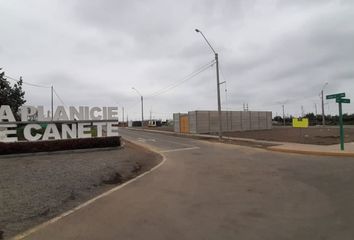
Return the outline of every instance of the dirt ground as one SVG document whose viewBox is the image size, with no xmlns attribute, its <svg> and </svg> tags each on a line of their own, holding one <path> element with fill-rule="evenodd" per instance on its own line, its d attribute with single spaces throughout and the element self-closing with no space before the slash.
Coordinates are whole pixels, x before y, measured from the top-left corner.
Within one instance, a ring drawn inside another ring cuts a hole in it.
<svg viewBox="0 0 354 240">
<path fill-rule="evenodd" d="M 270 130 L 242 131 L 244 132 L 227 132 L 223 133 L 225 136 L 243 138 L 248 138 L 260 140 L 276 141 L 285 142 L 290 142 L 308 144 L 327 145 L 338 144 L 340 143 L 339 132 L 339 127 L 328 127 L 324 128 L 320 127 L 301 128 L 284 127 L 275 127 Z M 345 134 L 345 142 L 354 142 L 354 128 L 345 128 L 344 132 Z"/>
<path fill-rule="evenodd" d="M 103 150 L 87 152 L 73 153 L 54 153 L 47 155 L 24 156 L 20 157 L 10 156 L 0 156 L 0 239 L 10 237 L 62 213 L 123 182 L 128 180 L 141 173 L 150 169 L 161 161 L 161 156 L 130 143 L 126 142 L 125 148 L 113 150 Z"/>
</svg>

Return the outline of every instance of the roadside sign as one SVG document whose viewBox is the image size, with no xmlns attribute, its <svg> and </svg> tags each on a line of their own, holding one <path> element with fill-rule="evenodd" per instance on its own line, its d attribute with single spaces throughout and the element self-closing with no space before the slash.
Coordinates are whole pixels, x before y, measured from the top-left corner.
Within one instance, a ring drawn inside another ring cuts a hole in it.
<svg viewBox="0 0 354 240">
<path fill-rule="evenodd" d="M 308 128 L 309 124 L 309 122 L 308 118 L 293 118 L 292 120 L 292 124 L 294 128 Z"/>
<path fill-rule="evenodd" d="M 340 148 L 343 152 L 344 148 L 344 133 L 343 120 L 342 107 L 342 103 L 350 103 L 350 99 L 345 99 L 341 97 L 345 97 L 345 93 L 337 93 L 339 94 L 334 94 L 328 95 L 327 94 L 326 99 L 336 99 L 336 103 L 338 103 L 339 113 L 339 118 L 340 136 Z"/>
<path fill-rule="evenodd" d="M 337 93 L 339 94 L 334 94 L 328 95 L 327 94 L 326 99 L 335 99 L 345 97 L 345 93 Z"/>
<path fill-rule="evenodd" d="M 338 103 L 350 103 L 350 99 L 337 98 L 336 101 Z"/>
</svg>

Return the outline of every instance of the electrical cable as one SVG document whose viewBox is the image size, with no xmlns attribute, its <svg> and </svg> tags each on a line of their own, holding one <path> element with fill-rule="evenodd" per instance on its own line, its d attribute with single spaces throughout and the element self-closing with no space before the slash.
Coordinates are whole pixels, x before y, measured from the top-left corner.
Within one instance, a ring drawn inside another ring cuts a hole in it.
<svg viewBox="0 0 354 240">
<path fill-rule="evenodd" d="M 202 66 L 195 71 L 189 74 L 180 80 L 172 84 L 157 91 L 151 95 L 145 98 L 150 98 L 155 97 L 162 94 L 166 93 L 166 92 L 171 90 L 176 87 L 193 78 L 203 72 L 215 64 L 215 60 L 212 61 Z"/>
<path fill-rule="evenodd" d="M 48 86 L 37 84 L 26 82 L 22 80 L 22 82 L 25 86 L 26 85 L 34 87 L 45 88 L 50 88 L 50 86 Z M 16 82 L 21 81 L 17 79 L 9 76 L 7 75 L 5 75 L 5 78 L 9 79 Z"/>
<path fill-rule="evenodd" d="M 53 91 L 56 96 L 62 104 L 62 105 L 66 107 L 66 105 L 59 95 L 58 94 L 54 88 L 53 87 Z"/>
</svg>

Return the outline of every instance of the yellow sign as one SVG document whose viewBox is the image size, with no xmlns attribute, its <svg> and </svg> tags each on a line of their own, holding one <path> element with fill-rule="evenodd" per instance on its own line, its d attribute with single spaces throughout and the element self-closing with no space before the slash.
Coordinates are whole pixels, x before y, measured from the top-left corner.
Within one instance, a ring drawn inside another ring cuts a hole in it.
<svg viewBox="0 0 354 240">
<path fill-rule="evenodd" d="M 292 120 L 292 124 L 294 128 L 307 128 L 309 126 L 309 122 L 308 118 L 293 118 Z"/>
</svg>

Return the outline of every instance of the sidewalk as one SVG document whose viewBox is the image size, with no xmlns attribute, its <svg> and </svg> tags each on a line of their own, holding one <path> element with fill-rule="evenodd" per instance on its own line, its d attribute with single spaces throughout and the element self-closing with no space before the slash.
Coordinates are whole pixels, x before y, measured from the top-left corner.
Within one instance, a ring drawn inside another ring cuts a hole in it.
<svg viewBox="0 0 354 240">
<path fill-rule="evenodd" d="M 283 152 L 293 153 L 308 154 L 312 155 L 333 156 L 339 156 L 354 157 L 354 142 L 349 142 L 351 143 L 345 143 L 345 150 L 343 151 L 340 150 L 340 146 L 339 144 L 331 145 L 312 145 L 308 144 L 286 143 L 281 143 L 281 145 L 268 147 L 269 150 Z"/>
<path fill-rule="evenodd" d="M 260 140 L 245 138 L 226 137 L 224 139 L 263 144 L 270 144 L 275 146 L 266 147 L 266 149 L 273 151 L 290 153 L 305 154 L 312 155 L 331 156 L 354 157 L 354 142 L 345 143 L 345 150 L 343 151 L 340 150 L 340 144 L 330 145 L 318 145 L 304 144 L 285 142 L 268 141 L 264 140 Z M 216 139 L 219 137 L 214 135 L 200 134 L 189 134 L 172 132 L 157 130 L 150 129 L 128 128 L 130 129 L 139 131 L 143 131 L 167 134 L 180 136 L 195 137 L 209 139 L 213 138 Z"/>
</svg>

